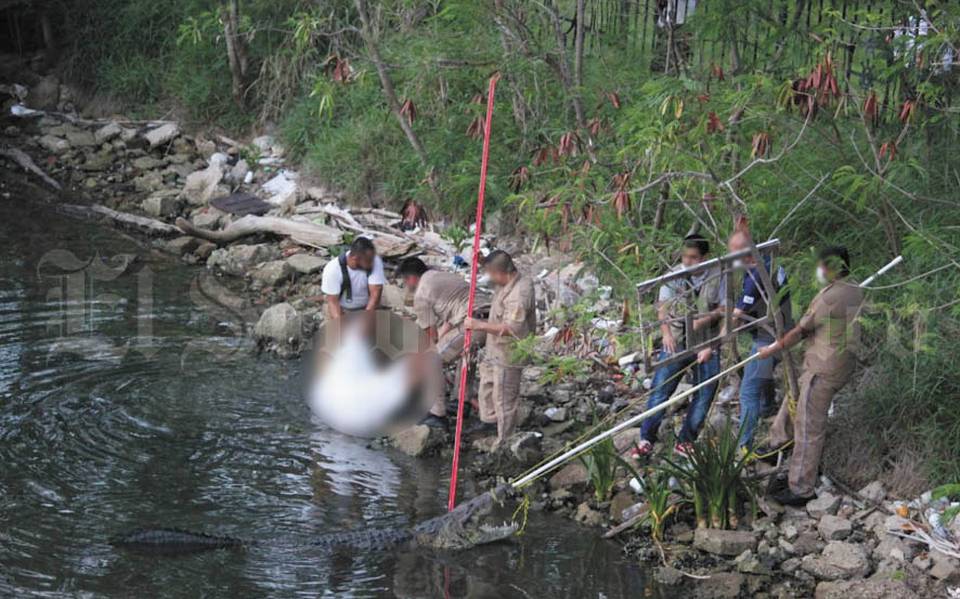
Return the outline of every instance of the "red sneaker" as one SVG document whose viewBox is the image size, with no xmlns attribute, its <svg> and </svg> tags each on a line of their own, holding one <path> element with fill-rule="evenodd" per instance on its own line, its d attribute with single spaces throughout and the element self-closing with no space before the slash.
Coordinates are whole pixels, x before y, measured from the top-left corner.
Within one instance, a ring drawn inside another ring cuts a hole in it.
<svg viewBox="0 0 960 599">
<path fill-rule="evenodd" d="M 651 453 L 653 449 L 653 445 L 650 441 L 641 439 L 628 454 L 632 460 L 639 460 L 645 457 Z"/>
<path fill-rule="evenodd" d="M 684 443 L 677 443 L 674 448 L 674 453 L 678 456 L 682 458 L 688 459 L 693 447 L 692 443 L 686 442 Z"/>
</svg>

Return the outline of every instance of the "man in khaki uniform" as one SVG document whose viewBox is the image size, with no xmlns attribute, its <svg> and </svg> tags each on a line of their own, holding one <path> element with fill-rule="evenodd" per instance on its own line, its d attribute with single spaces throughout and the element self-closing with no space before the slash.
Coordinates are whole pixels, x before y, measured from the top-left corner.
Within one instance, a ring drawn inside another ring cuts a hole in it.
<svg viewBox="0 0 960 599">
<path fill-rule="evenodd" d="M 862 288 L 849 279 L 849 254 L 844 247 L 831 247 L 820 252 L 816 275 L 818 282 L 825 286 L 815 297 L 801 321 L 781 339 L 757 352 L 762 360 L 807 339 L 804 357 L 804 371 L 800 379 L 800 390 L 793 427 L 794 446 L 789 469 L 789 488 L 773 497 L 784 505 L 802 505 L 813 498 L 819 464 L 824 445 L 828 413 L 833 397 L 849 380 L 855 367 L 857 347 L 860 335 L 858 319 L 864 299 Z M 788 410 L 782 409 L 771 431 L 771 446 L 781 446 L 786 442 L 790 425 Z"/>
<path fill-rule="evenodd" d="M 500 444 L 514 432 L 519 401 L 519 391 L 523 365 L 513 358 L 512 352 L 514 340 L 525 337 L 534 332 L 536 328 L 535 294 L 532 280 L 518 272 L 509 254 L 499 249 L 491 253 L 484 262 L 484 270 L 496 287 L 487 322 L 474 318 L 466 318 L 464 324 L 465 328 L 486 334 L 485 356 L 480 365 L 480 386 L 479 397 L 481 421 L 489 425 L 496 424 L 497 433 L 496 444 Z"/>
<path fill-rule="evenodd" d="M 445 425 L 446 411 L 446 395 L 443 380 L 443 364 L 452 362 L 460 358 L 463 352 L 464 336 L 463 323 L 467 314 L 469 294 L 469 283 L 456 273 L 428 269 L 424 262 L 416 258 L 409 258 L 401 263 L 398 273 L 407 289 L 413 292 L 413 309 L 417 323 L 425 332 L 429 340 L 435 347 L 438 358 L 432 366 L 433 375 L 428 384 L 432 398 L 432 406 L 428 415 L 421 423 L 440 428 Z M 474 334 L 471 346 L 477 346 L 485 336 Z M 457 382 L 459 386 L 459 370 Z"/>
</svg>

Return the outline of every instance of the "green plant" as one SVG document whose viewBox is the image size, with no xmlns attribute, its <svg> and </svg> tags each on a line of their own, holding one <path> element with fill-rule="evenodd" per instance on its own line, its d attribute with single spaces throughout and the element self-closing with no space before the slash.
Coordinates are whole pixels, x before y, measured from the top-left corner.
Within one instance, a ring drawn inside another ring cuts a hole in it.
<svg viewBox="0 0 960 599">
<path fill-rule="evenodd" d="M 643 484 L 643 489 L 647 502 L 648 510 L 644 520 L 650 524 L 652 538 L 658 543 L 663 540 L 664 527 L 667 521 L 679 508 L 682 503 L 670 487 L 670 474 L 664 470 L 652 469 L 644 479 Z"/>
<path fill-rule="evenodd" d="M 548 385 L 556 384 L 566 380 L 583 376 L 588 370 L 588 364 L 582 359 L 576 356 L 554 355 L 547 360 L 544 365 L 544 371 L 540 379 L 541 384 Z"/>
<path fill-rule="evenodd" d="M 755 483 L 747 480 L 742 476 L 748 462 L 748 455 L 737 448 L 739 435 L 728 426 L 712 435 L 703 435 L 692 443 L 686 460 L 664 458 L 663 472 L 675 477 L 681 485 L 687 498 L 693 505 L 698 528 L 735 528 L 739 520 L 738 508 L 742 502 L 749 501 L 754 508 L 758 491 Z"/>
<path fill-rule="evenodd" d="M 461 245 L 469 236 L 467 229 L 459 225 L 454 224 L 446 228 L 441 234 L 441 236 L 452 244 L 458 252 L 461 248 Z"/>
<path fill-rule="evenodd" d="M 951 498 L 960 495 L 960 483 L 951 483 L 940 486 L 933 490 L 932 495 L 932 499 Z M 950 523 L 960 512 L 960 506 L 951 506 L 944 511 L 943 517 L 945 522 Z"/>
<path fill-rule="evenodd" d="M 637 477 L 634 467 L 619 455 L 612 438 L 608 437 L 595 445 L 579 458 L 586 470 L 597 501 L 602 502 L 609 499 L 618 478 L 620 470 Z"/>
</svg>

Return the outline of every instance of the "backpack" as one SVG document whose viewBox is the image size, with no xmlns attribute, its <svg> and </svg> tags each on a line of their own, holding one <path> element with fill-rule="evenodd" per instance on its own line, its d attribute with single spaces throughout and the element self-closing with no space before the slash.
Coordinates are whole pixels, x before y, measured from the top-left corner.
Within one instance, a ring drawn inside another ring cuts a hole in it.
<svg viewBox="0 0 960 599">
<path fill-rule="evenodd" d="M 352 289 L 352 281 L 349 276 L 347 261 L 347 252 L 343 252 L 339 257 L 338 260 L 342 276 L 342 281 L 340 297 L 345 299 L 347 302 L 352 301 L 353 290 Z M 368 276 L 373 270 L 366 270 Z"/>
</svg>

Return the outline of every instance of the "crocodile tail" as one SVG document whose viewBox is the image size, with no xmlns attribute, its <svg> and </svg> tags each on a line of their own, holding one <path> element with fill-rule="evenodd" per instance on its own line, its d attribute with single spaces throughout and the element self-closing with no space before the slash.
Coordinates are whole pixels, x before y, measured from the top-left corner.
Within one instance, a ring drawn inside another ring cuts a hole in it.
<svg viewBox="0 0 960 599">
<path fill-rule="evenodd" d="M 242 547 L 250 543 L 237 538 L 225 536 L 217 536 L 171 528 L 154 528 L 152 529 L 138 529 L 115 537 L 110 540 L 112 545 L 147 552 L 170 553 L 186 553 L 224 548 Z"/>
</svg>

